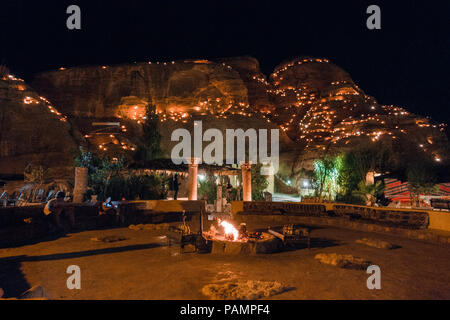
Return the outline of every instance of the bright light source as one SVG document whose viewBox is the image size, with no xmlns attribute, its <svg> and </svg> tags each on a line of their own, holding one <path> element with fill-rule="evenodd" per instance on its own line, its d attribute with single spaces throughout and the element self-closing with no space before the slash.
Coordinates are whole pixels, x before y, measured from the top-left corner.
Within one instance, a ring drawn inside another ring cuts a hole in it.
<svg viewBox="0 0 450 320">
<path fill-rule="evenodd" d="M 309 181 L 308 180 L 304 180 L 302 184 L 304 186 L 302 187 L 308 188 L 309 186 Z"/>
<path fill-rule="evenodd" d="M 206 177 L 204 174 L 200 174 L 199 173 L 198 178 L 200 181 L 204 181 Z"/>
<path fill-rule="evenodd" d="M 291 185 L 291 180 L 287 180 L 287 185 Z"/>
</svg>

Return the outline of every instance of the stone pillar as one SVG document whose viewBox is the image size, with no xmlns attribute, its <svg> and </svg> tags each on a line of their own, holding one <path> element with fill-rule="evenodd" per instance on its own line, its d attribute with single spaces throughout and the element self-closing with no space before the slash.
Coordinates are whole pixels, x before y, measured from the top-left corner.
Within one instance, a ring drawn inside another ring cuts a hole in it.
<svg viewBox="0 0 450 320">
<path fill-rule="evenodd" d="M 88 184 L 88 168 L 82 167 L 76 167 L 75 170 L 75 182 L 73 194 L 73 202 L 76 203 L 81 203 L 83 200 L 84 193 L 86 192 Z"/>
<path fill-rule="evenodd" d="M 188 183 L 188 200 L 197 200 L 197 185 L 198 165 L 199 159 L 197 158 L 192 158 L 189 160 Z"/>
<path fill-rule="evenodd" d="M 252 201 L 252 192 L 251 187 L 252 189 L 251 180 L 251 162 L 245 162 L 241 163 L 242 176 L 243 196 L 243 201 Z"/>
</svg>

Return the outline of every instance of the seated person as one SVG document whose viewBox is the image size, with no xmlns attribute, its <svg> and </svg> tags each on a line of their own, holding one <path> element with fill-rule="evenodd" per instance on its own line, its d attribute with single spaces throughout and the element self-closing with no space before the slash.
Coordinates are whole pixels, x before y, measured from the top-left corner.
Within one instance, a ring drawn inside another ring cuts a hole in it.
<svg viewBox="0 0 450 320">
<path fill-rule="evenodd" d="M 65 193 L 62 191 L 58 191 L 54 199 L 49 200 L 44 208 L 44 212 L 45 216 L 51 218 L 58 229 L 64 229 L 61 223 L 60 217 L 63 213 L 65 217 L 69 219 L 70 225 L 72 229 L 75 225 L 73 208 L 65 207 L 64 204 Z"/>
<path fill-rule="evenodd" d="M 113 205 L 111 201 L 111 197 L 108 197 L 102 204 L 99 211 L 100 220 L 102 225 L 107 225 L 118 224 L 119 220 L 119 213 L 115 206 Z"/>
</svg>

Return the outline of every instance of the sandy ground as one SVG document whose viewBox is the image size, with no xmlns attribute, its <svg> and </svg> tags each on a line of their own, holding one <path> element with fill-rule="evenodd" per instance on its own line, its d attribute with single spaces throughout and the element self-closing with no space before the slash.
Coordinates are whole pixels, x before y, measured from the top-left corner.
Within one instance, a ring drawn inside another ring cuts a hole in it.
<svg viewBox="0 0 450 320">
<path fill-rule="evenodd" d="M 208 299 L 201 292 L 202 287 L 208 284 L 239 280 L 277 281 L 292 289 L 274 296 L 269 299 L 450 299 L 450 251 L 448 247 L 401 238 L 333 228 L 317 228 L 312 231 L 313 247 L 309 250 L 305 248 L 267 255 L 231 256 L 190 253 L 181 254 L 178 246 L 167 247 L 166 239 L 162 238 L 163 231 L 133 230 L 126 228 L 100 230 L 69 234 L 63 238 L 15 248 L 0 249 L 0 286 L 4 289 L 6 297 L 15 297 L 30 287 L 41 284 L 52 299 Z M 313 258 L 318 253 L 334 253 L 358 255 L 381 267 L 381 290 L 369 290 L 365 282 L 369 276 L 364 270 L 349 270 L 323 264 Z M 65 271 L 70 264 L 81 267 L 81 290 L 69 290 L 65 284 L 69 275 Z M 370 247 L 354 242 L 364 237 L 368 237 L 391 242 L 402 247 L 397 249 L 387 250 Z M 127 240 L 110 243 L 94 241 L 90 239 L 113 235 L 123 237 Z"/>
</svg>

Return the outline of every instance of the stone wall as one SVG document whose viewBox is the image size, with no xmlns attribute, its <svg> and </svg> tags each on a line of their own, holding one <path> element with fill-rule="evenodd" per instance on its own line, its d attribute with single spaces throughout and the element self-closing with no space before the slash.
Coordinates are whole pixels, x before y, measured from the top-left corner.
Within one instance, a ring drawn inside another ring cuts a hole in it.
<svg viewBox="0 0 450 320">
<path fill-rule="evenodd" d="M 36 241 L 42 241 L 52 236 L 49 233 L 49 224 L 44 218 L 43 209 L 44 205 L 36 205 L 36 206 L 0 208 L 0 248 L 5 247 L 24 245 Z M 97 226 L 98 207 L 86 205 L 75 205 L 74 210 L 76 223 L 80 226 L 80 230 L 86 230 L 95 229 Z M 67 223 L 62 219 L 63 223 Z"/>
<path fill-rule="evenodd" d="M 365 232 L 370 232 L 393 235 L 411 239 L 441 244 L 450 245 L 450 232 L 440 232 L 433 229 L 417 230 L 401 228 L 379 225 L 367 222 L 353 221 L 336 217 L 317 217 L 277 215 L 263 215 L 241 214 L 233 215 L 233 220 L 237 223 L 245 222 L 248 226 L 255 222 L 259 224 L 264 223 L 272 227 L 287 224 L 299 224 L 315 226 L 322 226 L 348 229 Z"/>
<path fill-rule="evenodd" d="M 450 213 L 443 211 L 422 210 L 376 207 L 372 207 L 335 203 L 304 203 L 282 202 L 256 202 L 232 201 L 232 213 L 233 217 L 244 217 L 248 215 L 265 217 L 268 216 L 283 220 L 292 216 L 311 217 L 318 217 L 322 219 L 330 219 L 336 221 L 359 221 L 363 223 L 378 225 L 389 228 L 418 229 L 430 229 L 447 232 L 450 232 Z"/>
</svg>

